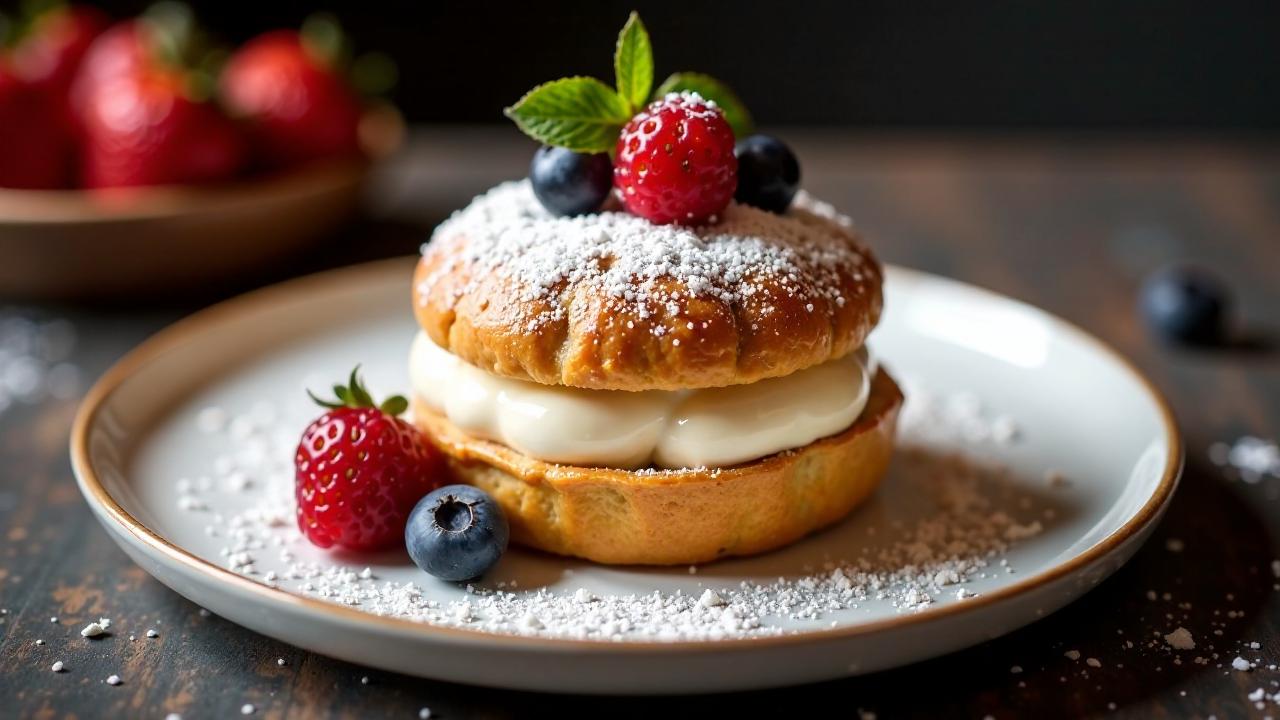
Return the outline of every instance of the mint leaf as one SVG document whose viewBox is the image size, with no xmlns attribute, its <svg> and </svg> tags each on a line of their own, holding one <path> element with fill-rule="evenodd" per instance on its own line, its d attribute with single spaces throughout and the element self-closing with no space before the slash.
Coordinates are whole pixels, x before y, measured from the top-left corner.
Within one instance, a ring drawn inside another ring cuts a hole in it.
<svg viewBox="0 0 1280 720">
<path fill-rule="evenodd" d="M 544 144 L 563 147 L 576 152 L 590 153 L 611 152 L 615 148 L 621 127 L 629 120 L 631 115 L 626 103 L 614 90 L 598 80 L 587 77 L 570 77 L 539 85 L 530 91 L 515 104 L 504 111 L 526 134 Z"/>
<path fill-rule="evenodd" d="M 692 72 L 674 73 L 663 82 L 655 93 L 655 100 L 673 92 L 695 92 L 705 99 L 713 101 L 721 110 L 733 130 L 736 137 L 742 138 L 753 133 L 754 125 L 751 116 L 744 103 L 727 85 L 708 75 Z"/>
<path fill-rule="evenodd" d="M 647 102 L 653 83 L 654 67 L 651 43 L 646 28 L 634 10 L 618 36 L 614 60 L 617 90 L 622 99 L 628 104 L 629 111 L 633 114 Z"/>
</svg>

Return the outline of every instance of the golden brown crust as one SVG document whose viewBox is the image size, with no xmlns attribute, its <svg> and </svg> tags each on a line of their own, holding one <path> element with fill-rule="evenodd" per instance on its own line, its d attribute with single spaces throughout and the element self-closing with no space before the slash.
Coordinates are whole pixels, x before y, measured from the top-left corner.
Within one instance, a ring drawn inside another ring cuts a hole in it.
<svg viewBox="0 0 1280 720">
<path fill-rule="evenodd" d="M 656 225 L 634 215 L 610 210 L 574 218 L 551 216 L 537 200 L 528 181 L 500 184 L 475 200 L 436 229 L 414 276 L 413 297 L 418 320 L 434 343 L 486 372 L 545 384 L 626 391 L 691 389 L 744 384 L 786 375 L 845 355 L 860 347 L 881 313 L 882 269 L 843 216 L 801 192 L 788 212 L 779 215 L 733 202 L 708 226 Z"/>
<path fill-rule="evenodd" d="M 771 276 L 747 278 L 756 290 L 749 296 L 733 303 L 711 294 L 698 294 L 675 277 L 659 280 L 656 293 L 680 298 L 675 303 L 654 303 L 643 308 L 620 304 L 589 286 L 557 288 L 565 293 L 524 298 L 515 280 L 496 274 L 472 279 L 469 265 L 454 261 L 467 245 L 462 241 L 423 256 L 414 275 L 413 296 L 416 319 L 435 343 L 483 370 L 508 377 L 592 389 L 631 390 L 671 390 L 745 384 L 785 375 L 843 356 L 859 348 L 880 319 L 882 270 L 871 255 L 849 234 L 850 251 L 864 258 L 857 266 L 834 268 L 829 296 L 795 291 L 795 285 Z"/>
<path fill-rule="evenodd" d="M 603 563 L 663 565 L 701 563 L 728 556 L 756 554 L 785 545 L 839 520 L 873 492 L 889 464 L 902 395 L 891 377 L 881 369 L 874 379 L 868 404 L 855 424 L 843 432 L 797 449 L 728 468 L 648 472 L 557 465 L 538 461 L 497 443 L 471 438 L 414 398 L 415 422 L 446 455 L 457 478 L 492 493 L 507 513 L 515 541 L 553 553 L 579 557 Z"/>
</svg>

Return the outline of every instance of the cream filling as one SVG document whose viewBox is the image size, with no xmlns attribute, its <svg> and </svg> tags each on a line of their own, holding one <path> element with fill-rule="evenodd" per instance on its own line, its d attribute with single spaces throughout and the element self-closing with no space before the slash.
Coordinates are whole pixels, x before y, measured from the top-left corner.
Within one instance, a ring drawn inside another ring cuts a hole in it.
<svg viewBox="0 0 1280 720">
<path fill-rule="evenodd" d="M 412 390 L 429 407 L 472 436 L 500 442 L 524 454 L 547 462 L 632 469 L 652 465 L 662 468 L 719 467 L 736 464 L 805 445 L 850 427 L 866 405 L 874 366 L 865 350 L 788 376 L 742 385 L 698 390 L 628 392 L 552 386 L 498 376 L 480 370 L 434 344 L 422 331 L 413 342 L 409 359 Z"/>
</svg>

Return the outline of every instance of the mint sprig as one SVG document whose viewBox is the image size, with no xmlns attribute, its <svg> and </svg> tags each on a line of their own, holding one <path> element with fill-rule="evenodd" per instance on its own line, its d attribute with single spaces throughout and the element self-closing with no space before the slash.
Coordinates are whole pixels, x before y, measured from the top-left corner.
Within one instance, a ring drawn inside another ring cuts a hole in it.
<svg viewBox="0 0 1280 720">
<path fill-rule="evenodd" d="M 619 34 L 615 48 L 614 61 L 616 90 L 596 79 L 587 77 L 570 77 L 542 84 L 532 89 L 504 112 L 523 132 L 541 143 L 583 153 L 613 153 L 622 127 L 650 100 L 650 93 L 654 80 L 654 66 L 651 41 L 644 25 L 637 13 L 632 12 Z M 703 73 L 676 73 L 667 79 L 651 97 L 658 99 L 671 92 L 695 92 L 718 105 L 738 137 L 748 135 L 752 126 L 751 117 L 744 104 L 727 86 Z"/>
<path fill-rule="evenodd" d="M 628 106 L 616 92 L 600 81 L 590 77 L 569 77 L 537 86 L 506 111 L 507 116 L 514 120 L 523 132 L 545 144 L 567 148 L 576 152 L 595 153 L 611 150 L 617 139 L 620 128 L 632 117 Z"/>
<path fill-rule="evenodd" d="M 646 29 L 637 13 L 633 11 L 619 34 L 616 46 L 614 62 L 617 92 L 626 103 L 632 115 L 648 101 L 654 78 L 654 67 L 651 42 Z"/>
</svg>

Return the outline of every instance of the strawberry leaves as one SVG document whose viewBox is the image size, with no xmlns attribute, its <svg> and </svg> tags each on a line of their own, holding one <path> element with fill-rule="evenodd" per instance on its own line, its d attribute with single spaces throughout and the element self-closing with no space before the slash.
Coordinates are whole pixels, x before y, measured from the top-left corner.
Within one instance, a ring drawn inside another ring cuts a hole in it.
<svg viewBox="0 0 1280 720">
<path fill-rule="evenodd" d="M 650 37 L 638 14 L 633 11 L 618 36 L 614 52 L 615 89 L 596 79 L 587 77 L 569 77 L 542 84 L 532 89 L 504 112 L 525 134 L 546 145 L 562 147 L 581 153 L 613 153 L 622 127 L 651 100 L 650 93 L 654 80 L 654 65 Z M 736 135 L 743 136 L 751 129 L 751 118 L 744 105 L 728 87 L 709 76 L 695 73 L 677 73 L 666 80 L 652 98 L 660 98 L 671 92 L 695 92 L 720 105 Z"/>
<path fill-rule="evenodd" d="M 397 416 L 403 413 L 408 407 L 408 399 L 398 395 L 389 397 L 380 404 L 376 403 L 365 387 L 359 376 L 358 364 L 351 372 L 347 385 L 335 384 L 333 389 L 336 400 L 324 400 L 317 397 L 309 390 L 306 391 L 308 396 L 319 405 L 331 410 L 343 408 L 377 408 L 388 415 Z"/>
</svg>

